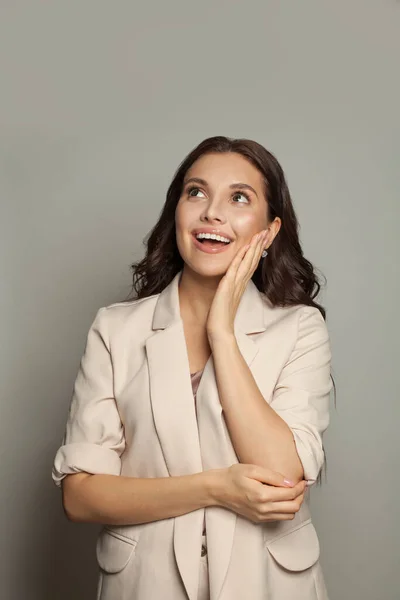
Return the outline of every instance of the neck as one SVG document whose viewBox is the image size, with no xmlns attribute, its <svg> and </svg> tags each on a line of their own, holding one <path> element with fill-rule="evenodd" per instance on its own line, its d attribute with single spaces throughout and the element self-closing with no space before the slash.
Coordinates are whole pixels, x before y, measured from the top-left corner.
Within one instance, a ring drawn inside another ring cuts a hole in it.
<svg viewBox="0 0 400 600">
<path fill-rule="evenodd" d="M 179 286 L 179 299 L 181 316 L 186 320 L 193 323 L 198 326 L 205 327 L 208 315 L 213 299 L 222 276 L 212 277 L 205 277 L 198 274 L 184 266 Z"/>
</svg>

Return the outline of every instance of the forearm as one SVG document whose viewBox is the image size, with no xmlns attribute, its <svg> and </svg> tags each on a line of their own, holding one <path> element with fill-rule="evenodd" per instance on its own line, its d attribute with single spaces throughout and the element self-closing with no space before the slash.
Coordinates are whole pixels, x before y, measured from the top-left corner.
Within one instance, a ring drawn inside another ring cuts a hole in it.
<svg viewBox="0 0 400 600">
<path fill-rule="evenodd" d="M 225 419 L 235 451 L 241 463 L 256 464 L 279 472 L 296 483 L 303 478 L 303 468 L 295 447 L 294 439 L 291 430 L 282 418 L 271 408 L 262 395 L 246 362 L 240 352 L 234 334 L 210 340 L 212 351 L 220 400 L 223 410 Z"/>
<path fill-rule="evenodd" d="M 217 503 L 214 492 L 217 486 L 218 472 L 215 470 L 190 475 L 158 478 L 137 478 L 109 475 L 92 475 L 81 473 L 66 477 L 63 482 L 63 502 L 65 511 L 69 519 L 76 522 L 106 523 L 112 525 L 130 525 L 154 521 L 182 515 Z"/>
</svg>

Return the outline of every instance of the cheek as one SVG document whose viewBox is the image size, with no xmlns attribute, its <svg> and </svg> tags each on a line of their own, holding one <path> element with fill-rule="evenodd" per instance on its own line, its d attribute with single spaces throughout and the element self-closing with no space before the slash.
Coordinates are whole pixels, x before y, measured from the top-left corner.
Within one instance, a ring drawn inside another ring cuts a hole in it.
<svg viewBox="0 0 400 600">
<path fill-rule="evenodd" d="M 175 213 L 175 225 L 178 238 L 181 237 L 188 233 L 195 225 L 199 223 L 199 218 L 198 209 L 193 205 L 183 202 L 182 204 L 178 204 Z"/>
<path fill-rule="evenodd" d="M 180 235 L 183 230 L 185 227 L 186 214 L 181 205 L 178 205 L 175 212 L 175 225 L 177 234 Z"/>
<path fill-rule="evenodd" d="M 191 218 L 190 211 L 188 211 L 186 206 L 179 206 L 178 204 L 175 214 L 175 230 L 176 240 L 180 253 L 185 252 L 189 238 L 189 233 L 188 233 L 191 229 L 191 223 L 193 222 Z"/>
<path fill-rule="evenodd" d="M 249 238 L 262 229 L 263 225 L 260 221 L 260 217 L 254 214 L 247 214 L 237 215 L 235 219 L 234 229 L 237 235 L 244 238 Z"/>
</svg>

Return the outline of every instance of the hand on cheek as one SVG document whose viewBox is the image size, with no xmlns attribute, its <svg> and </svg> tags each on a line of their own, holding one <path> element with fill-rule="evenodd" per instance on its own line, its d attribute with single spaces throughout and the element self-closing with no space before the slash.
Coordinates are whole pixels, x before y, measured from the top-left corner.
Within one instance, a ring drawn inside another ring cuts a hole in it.
<svg viewBox="0 0 400 600">
<path fill-rule="evenodd" d="M 220 282 L 213 300 L 210 310 L 207 323 L 207 330 L 210 339 L 215 336 L 228 333 L 232 333 L 234 329 L 234 320 L 241 298 L 248 283 L 257 267 L 266 243 L 267 235 L 267 231 L 265 230 L 254 235 L 250 243 L 243 246 L 239 249 L 228 268 L 226 273 Z"/>
</svg>

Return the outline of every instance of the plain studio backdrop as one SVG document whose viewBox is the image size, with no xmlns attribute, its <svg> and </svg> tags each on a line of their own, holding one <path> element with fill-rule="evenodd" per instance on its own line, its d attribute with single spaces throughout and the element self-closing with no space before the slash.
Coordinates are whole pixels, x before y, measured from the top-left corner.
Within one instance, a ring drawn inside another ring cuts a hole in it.
<svg viewBox="0 0 400 600">
<path fill-rule="evenodd" d="M 399 104 L 400 3 L 395 0 L 356 0 L 170 1 L 146 2 L 79 0 L 44 2 L 3 0 L 0 11 L 1 359 L 0 597 L 4 600 L 87 600 L 95 596 L 96 579 L 95 542 L 98 526 L 69 524 L 62 511 L 61 494 L 51 483 L 51 464 L 63 434 L 72 388 L 89 327 L 99 307 L 125 298 L 130 288 L 130 263 L 144 255 L 143 239 L 158 218 L 172 174 L 183 156 L 204 138 L 217 134 L 255 139 L 275 153 L 285 169 L 301 226 L 301 241 L 306 255 L 329 280 L 320 299 L 326 307 L 333 352 L 333 371 L 337 386 L 337 409 L 332 402 L 331 423 L 324 440 L 328 461 L 327 480 L 312 491 L 312 509 L 322 548 L 321 559 L 331 600 L 397 600 L 400 596 L 399 570 L 399 322 Z"/>
</svg>

